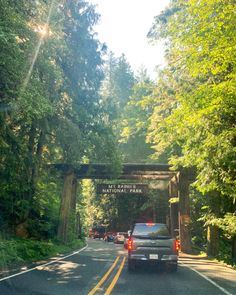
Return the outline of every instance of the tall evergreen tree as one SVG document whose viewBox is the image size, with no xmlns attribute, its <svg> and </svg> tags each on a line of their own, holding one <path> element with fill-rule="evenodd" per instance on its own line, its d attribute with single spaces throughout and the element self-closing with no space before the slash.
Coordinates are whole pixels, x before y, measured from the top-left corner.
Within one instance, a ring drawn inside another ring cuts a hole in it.
<svg viewBox="0 0 236 295">
<path fill-rule="evenodd" d="M 197 175 L 195 185 L 198 190 L 208 196 L 209 211 L 207 224 L 212 232 L 209 236 L 213 236 L 217 238 L 213 231 L 220 217 L 226 218 L 225 225 L 228 221 L 228 214 L 232 215 L 233 222 L 235 213 L 235 165 L 234 161 L 235 147 L 235 105 L 235 36 L 234 15 L 233 11 L 234 1 L 187 1 L 178 0 L 171 2 L 170 6 L 165 11 L 155 18 L 154 24 L 149 34 L 153 39 L 165 38 L 168 42 L 167 57 L 168 64 L 157 88 L 156 106 L 150 120 L 151 121 L 148 136 L 155 146 L 157 156 L 167 152 L 171 163 L 177 166 L 196 167 Z M 231 198 L 231 205 L 226 209 L 221 201 L 217 208 L 218 198 L 225 201 Z M 165 80 L 166 73 L 171 79 Z M 216 244 L 216 239 L 210 243 Z M 213 195 L 215 202 L 211 201 Z M 230 236 L 234 241 L 234 235 Z M 163 87 L 163 82 L 167 87 Z M 168 88 L 171 90 L 168 94 Z"/>
</svg>

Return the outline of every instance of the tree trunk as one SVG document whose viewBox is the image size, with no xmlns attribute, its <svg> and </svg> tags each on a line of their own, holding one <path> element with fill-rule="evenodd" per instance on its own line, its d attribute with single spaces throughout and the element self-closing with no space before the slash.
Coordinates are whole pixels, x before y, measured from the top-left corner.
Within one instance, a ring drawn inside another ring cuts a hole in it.
<svg viewBox="0 0 236 295">
<path fill-rule="evenodd" d="M 219 229 L 215 226 L 211 225 L 208 225 L 207 232 L 207 255 L 211 257 L 211 256 L 214 257 L 218 255 L 219 251 Z"/>
<path fill-rule="evenodd" d="M 35 192 L 34 173 L 35 173 L 34 168 L 35 170 L 35 161 L 34 157 L 35 151 L 35 147 L 36 129 L 33 123 L 32 125 L 29 133 L 28 148 L 28 176 L 30 187 L 30 189 L 28 195 L 29 202 L 31 203 L 33 196 Z"/>
<path fill-rule="evenodd" d="M 236 263 L 236 237 L 235 235 L 232 239 L 232 260 L 235 265 Z"/>
<path fill-rule="evenodd" d="M 215 257 L 216 256 L 219 254 L 219 238 L 220 240 L 219 230 L 216 226 L 209 224 L 207 228 L 207 255 Z M 218 192 L 217 192 L 211 191 L 213 192 L 208 193 L 208 200 L 210 207 L 210 213 L 214 215 L 216 218 L 220 217 L 221 198 L 220 197 Z"/>
<path fill-rule="evenodd" d="M 178 205 L 179 203 L 177 202 L 175 203 L 170 203 L 170 225 L 171 235 L 172 237 L 176 237 L 179 236 L 179 229 L 178 212 Z"/>
<path fill-rule="evenodd" d="M 74 171 L 70 170 L 65 174 L 64 179 L 63 193 L 62 194 L 59 219 L 58 233 L 58 237 L 62 242 L 67 243 L 69 239 L 69 236 L 71 228 L 71 212 L 73 216 L 74 215 L 71 211 L 72 207 L 76 206 L 75 205 L 75 189 L 76 177 L 74 173 Z M 73 232 L 74 230 L 74 225 L 72 230 Z"/>
<path fill-rule="evenodd" d="M 33 198 L 35 194 L 36 190 L 36 186 L 39 174 L 39 170 L 41 163 L 44 138 L 44 134 L 43 131 L 38 132 L 36 129 L 35 124 L 32 124 L 28 136 L 28 142 L 27 167 L 28 184 L 29 186 L 27 194 L 25 196 L 27 203 L 27 210 L 25 210 L 24 215 L 21 216 L 17 222 L 15 230 L 15 235 L 22 237 L 27 237 L 31 234 L 28 231 L 28 219 L 33 218 L 37 219 L 38 217 L 37 213 L 33 210 Z"/>
<path fill-rule="evenodd" d="M 80 212 L 77 212 L 76 215 L 76 231 L 77 237 L 82 238 L 82 230 L 81 221 Z"/>
<path fill-rule="evenodd" d="M 42 159 L 42 155 L 44 139 L 44 134 L 42 130 L 40 131 L 36 131 L 36 127 L 32 124 L 29 135 L 28 148 L 28 170 L 30 187 L 29 200 L 31 201 L 35 193 L 36 189 L 36 185 L 39 174 L 39 170 L 41 163 Z"/>
<path fill-rule="evenodd" d="M 178 178 L 178 185 L 179 207 L 179 229 L 180 233 L 179 234 L 180 236 L 181 250 L 186 253 L 191 253 L 191 242 L 190 221 L 190 214 L 189 193 L 189 185 L 188 174 L 188 170 L 183 170 L 179 173 Z"/>
<path fill-rule="evenodd" d="M 169 199 L 174 198 L 176 198 L 175 202 L 170 202 L 170 227 L 171 235 L 172 237 L 176 237 L 179 236 L 179 222 L 178 218 L 179 218 L 178 214 L 179 208 L 179 202 L 177 201 L 178 195 L 178 190 L 177 179 L 175 175 L 170 181 L 168 186 L 169 188 Z"/>
<path fill-rule="evenodd" d="M 172 178 L 169 182 L 168 189 L 169 187 L 169 197 L 172 198 L 177 198 L 178 196 L 178 189 L 177 180 L 176 176 Z"/>
<path fill-rule="evenodd" d="M 71 229 L 73 237 L 78 237 L 77 232 L 77 218 L 76 209 L 77 197 L 76 199 L 77 191 L 77 179 L 75 175 L 74 176 L 72 183 L 72 187 L 71 204 L 70 219 L 71 225 Z"/>
</svg>

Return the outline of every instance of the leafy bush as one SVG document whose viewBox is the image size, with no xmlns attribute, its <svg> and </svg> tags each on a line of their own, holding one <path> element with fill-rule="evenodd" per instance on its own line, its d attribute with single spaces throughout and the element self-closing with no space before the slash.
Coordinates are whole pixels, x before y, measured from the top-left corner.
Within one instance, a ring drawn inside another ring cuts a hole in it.
<svg viewBox="0 0 236 295">
<path fill-rule="evenodd" d="M 221 261 L 228 264 L 233 265 L 232 256 L 232 246 L 230 241 L 225 239 L 221 239 L 220 242 L 219 253 L 216 258 L 217 258 L 217 260 Z"/>
<path fill-rule="evenodd" d="M 45 259 L 58 254 L 61 253 L 69 252 L 76 249 L 81 248 L 84 244 L 84 240 L 74 240 L 68 245 L 61 244 L 57 242 L 49 241 L 43 241 L 24 239 L 12 239 L 6 240 L 0 239 L 0 269 L 7 269 L 13 265 L 17 265 L 23 263 L 29 262 L 33 262 L 38 260 Z"/>
</svg>

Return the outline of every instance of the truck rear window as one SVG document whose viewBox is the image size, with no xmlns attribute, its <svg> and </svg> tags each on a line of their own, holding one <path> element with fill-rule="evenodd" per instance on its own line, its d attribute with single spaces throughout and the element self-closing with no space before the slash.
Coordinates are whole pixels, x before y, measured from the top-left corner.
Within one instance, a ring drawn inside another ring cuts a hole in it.
<svg viewBox="0 0 236 295">
<path fill-rule="evenodd" d="M 155 224 L 136 224 L 133 231 L 132 235 L 135 236 L 154 238 L 169 238 L 170 236 L 167 226 L 164 224 L 157 224 L 153 223 Z"/>
</svg>

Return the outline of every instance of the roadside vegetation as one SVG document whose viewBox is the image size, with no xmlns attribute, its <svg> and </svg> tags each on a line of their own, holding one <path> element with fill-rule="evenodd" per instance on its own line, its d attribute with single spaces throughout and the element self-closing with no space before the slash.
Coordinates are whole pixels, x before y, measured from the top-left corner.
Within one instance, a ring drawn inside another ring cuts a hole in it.
<svg viewBox="0 0 236 295">
<path fill-rule="evenodd" d="M 7 0 L 0 0 L 0 7 L 1 22 L 0 27 L 0 42 L 1 46 L 0 61 L 1 68 L 0 73 L 0 182 L 1 186 L 0 195 L 0 211 L 1 253 L 4 263 L 23 260 L 37 259 L 57 252 L 61 242 L 61 249 L 69 249 L 67 245 L 73 245 L 74 241 L 83 238 L 80 216 L 78 211 L 82 201 L 79 195 L 77 201 L 72 204 L 65 239 L 59 234 L 59 227 L 62 223 L 60 212 L 63 208 L 62 201 L 63 177 L 58 171 L 51 169 L 50 163 L 57 163 L 78 164 L 82 162 L 95 161 L 111 162 L 115 167 L 118 157 L 114 137 L 108 122 L 105 121 L 105 111 L 100 104 L 99 88 L 103 77 L 102 65 L 106 47 L 94 36 L 93 27 L 100 17 L 95 13 L 94 7 L 83 1 L 76 1 L 70 0 L 63 3 L 56 1 L 47 1 L 21 0 L 17 1 Z M 52 242 L 58 240 L 58 245 Z"/>
<path fill-rule="evenodd" d="M 112 229 L 125 230 L 144 213 L 164 222 L 169 203 L 164 201 L 162 184 L 154 185 L 146 199 L 139 196 L 102 196 L 96 194 L 96 181 L 71 179 L 74 185 L 70 202 L 65 202 L 65 179 L 60 172 L 52 168 L 52 163 L 63 163 L 77 166 L 81 163 L 111 163 L 112 173 L 118 176 L 121 162 L 142 163 L 170 163 L 177 169 L 188 168 L 196 171 L 196 180 L 192 185 L 190 197 L 192 244 L 196 252 L 206 251 L 207 255 L 232 264 L 236 264 L 236 204 L 235 185 L 236 165 L 235 161 L 236 147 L 235 119 L 236 115 L 235 47 L 234 0 L 212 0 L 190 1 L 172 0 L 167 8 L 154 19 L 148 37 L 154 43 L 161 39 L 166 41 L 166 66 L 158 71 L 157 79 L 153 81 L 143 67 L 135 74 L 124 54 L 117 57 L 107 49 L 106 44 L 101 44 L 94 33 L 94 27 L 99 18 L 93 6 L 84 1 L 68 0 L 59 5 L 57 1 L 9 0 L 0 0 L 0 67 L 0 233 L 0 266 L 5 269 L 11 263 L 41 259 L 82 246 L 84 234 L 93 224 L 103 223 Z M 70 215 L 63 216 L 65 204 L 70 209 Z"/>
<path fill-rule="evenodd" d="M 85 245 L 85 241 L 81 239 L 72 241 L 66 245 L 55 241 L 43 241 L 18 238 L 13 238 L 9 239 L 0 239 L 0 271 L 7 271 L 9 268 L 16 267 L 16 268 L 28 264 L 53 257 L 55 257 L 59 254 L 71 252 L 73 250 L 77 250 L 81 248 Z"/>
</svg>

